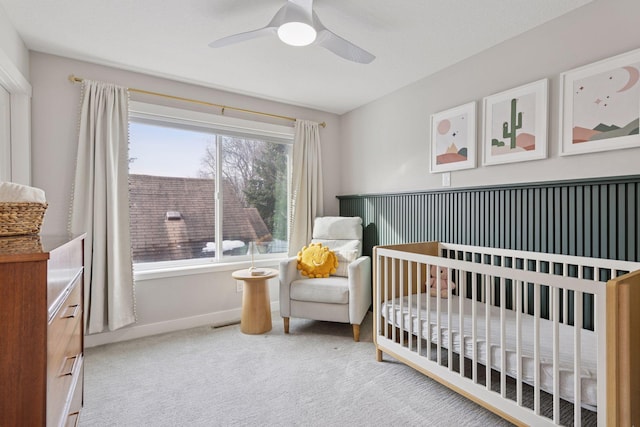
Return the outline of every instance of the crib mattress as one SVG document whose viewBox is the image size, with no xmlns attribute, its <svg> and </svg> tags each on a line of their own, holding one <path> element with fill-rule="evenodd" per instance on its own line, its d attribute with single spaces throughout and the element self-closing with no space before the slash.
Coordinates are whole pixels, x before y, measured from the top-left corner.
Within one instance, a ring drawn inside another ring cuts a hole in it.
<svg viewBox="0 0 640 427">
<path fill-rule="evenodd" d="M 463 306 L 463 335 L 460 330 L 460 321 L 459 297 L 452 296 L 451 324 L 451 344 L 449 342 L 449 332 L 447 311 L 448 307 L 447 299 L 441 299 L 440 332 L 437 325 L 436 297 L 430 297 L 430 315 L 427 319 L 427 295 L 423 294 L 419 298 L 414 294 L 411 298 L 411 308 L 409 304 L 409 297 L 399 298 L 391 303 L 386 302 L 382 304 L 381 313 L 388 322 L 412 334 L 434 343 L 440 342 L 441 347 L 449 349 L 450 344 L 454 353 L 461 354 L 461 334 L 465 357 L 473 359 L 472 312 L 473 301 L 464 297 Z M 581 405 L 595 411 L 597 401 L 596 360 L 597 336 L 595 332 L 582 329 L 580 338 L 581 342 Z M 559 358 L 560 398 L 574 402 L 574 327 L 560 323 L 559 328 Z M 540 389 L 553 394 L 553 322 L 545 319 L 540 319 L 540 341 L 539 345 L 540 365 Z M 523 382 L 533 385 L 535 372 L 534 353 L 534 316 L 523 314 L 521 318 L 521 347 L 522 367 L 521 378 Z M 511 310 L 505 310 L 505 356 L 506 374 L 517 379 L 517 332 L 516 313 Z M 490 364 L 493 369 L 502 370 L 502 356 L 500 346 L 501 328 L 500 307 L 490 306 L 489 339 Z M 486 304 L 476 302 L 476 361 L 487 366 L 487 349 Z M 421 310 L 418 318 L 418 302 Z"/>
</svg>

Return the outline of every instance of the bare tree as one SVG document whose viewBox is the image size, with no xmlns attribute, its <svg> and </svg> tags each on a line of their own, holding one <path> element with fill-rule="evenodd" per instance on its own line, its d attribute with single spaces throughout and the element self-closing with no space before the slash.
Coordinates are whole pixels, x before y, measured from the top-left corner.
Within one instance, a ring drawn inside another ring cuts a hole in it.
<svg viewBox="0 0 640 427">
<path fill-rule="evenodd" d="M 265 143 L 263 141 L 240 138 L 229 136 L 223 136 L 219 139 L 222 143 L 222 164 L 220 165 L 222 174 L 225 184 L 230 185 L 240 201 L 246 205 L 245 193 L 244 190 L 248 182 L 254 179 L 255 171 L 255 163 Z M 205 155 L 201 161 L 202 167 L 199 172 L 199 176 L 205 178 L 215 178 L 216 174 L 216 167 L 218 163 L 216 160 L 216 142 L 212 141 L 207 147 Z"/>
</svg>

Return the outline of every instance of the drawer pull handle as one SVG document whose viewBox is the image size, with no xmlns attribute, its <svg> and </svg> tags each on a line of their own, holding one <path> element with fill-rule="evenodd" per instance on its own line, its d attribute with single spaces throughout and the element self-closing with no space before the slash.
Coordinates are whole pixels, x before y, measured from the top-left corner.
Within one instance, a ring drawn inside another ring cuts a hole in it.
<svg viewBox="0 0 640 427">
<path fill-rule="evenodd" d="M 75 318 L 77 315 L 80 308 L 80 304 L 77 304 L 73 305 L 67 306 L 63 313 L 62 312 L 61 318 Z"/>
<path fill-rule="evenodd" d="M 76 369 L 76 366 L 79 360 L 79 355 L 75 355 L 77 356 L 68 357 L 64 360 L 60 370 L 59 375 L 60 377 L 73 375 L 73 373 Z"/>
<path fill-rule="evenodd" d="M 75 427 L 78 426 L 79 418 L 79 412 L 75 412 L 68 415 L 67 423 L 66 425 L 71 427 Z"/>
</svg>

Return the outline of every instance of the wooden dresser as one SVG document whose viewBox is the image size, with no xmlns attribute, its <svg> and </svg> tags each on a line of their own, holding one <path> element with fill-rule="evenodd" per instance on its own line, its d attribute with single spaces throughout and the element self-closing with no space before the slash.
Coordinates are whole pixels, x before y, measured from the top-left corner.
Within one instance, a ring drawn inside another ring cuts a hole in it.
<svg viewBox="0 0 640 427">
<path fill-rule="evenodd" d="M 0 426 L 47 426 L 76 425 L 82 405 L 83 393 L 83 349 L 84 345 L 83 300 L 83 252 L 84 236 L 21 236 L 17 237 L 0 237 Z"/>
</svg>

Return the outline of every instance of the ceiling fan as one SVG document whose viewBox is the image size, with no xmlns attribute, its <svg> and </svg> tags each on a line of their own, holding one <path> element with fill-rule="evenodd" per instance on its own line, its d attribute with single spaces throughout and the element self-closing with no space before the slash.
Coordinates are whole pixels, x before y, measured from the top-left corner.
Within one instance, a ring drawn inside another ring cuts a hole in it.
<svg viewBox="0 0 640 427">
<path fill-rule="evenodd" d="M 365 64 L 371 63 L 376 57 L 372 54 L 348 41 L 329 30 L 322 24 L 317 15 L 313 10 L 313 0 L 288 0 L 286 4 L 282 6 L 269 23 L 263 28 L 224 37 L 209 44 L 211 48 L 218 48 L 260 37 L 277 34 L 283 42 L 295 46 L 306 46 L 312 44 L 318 45 L 349 61 Z"/>
</svg>

